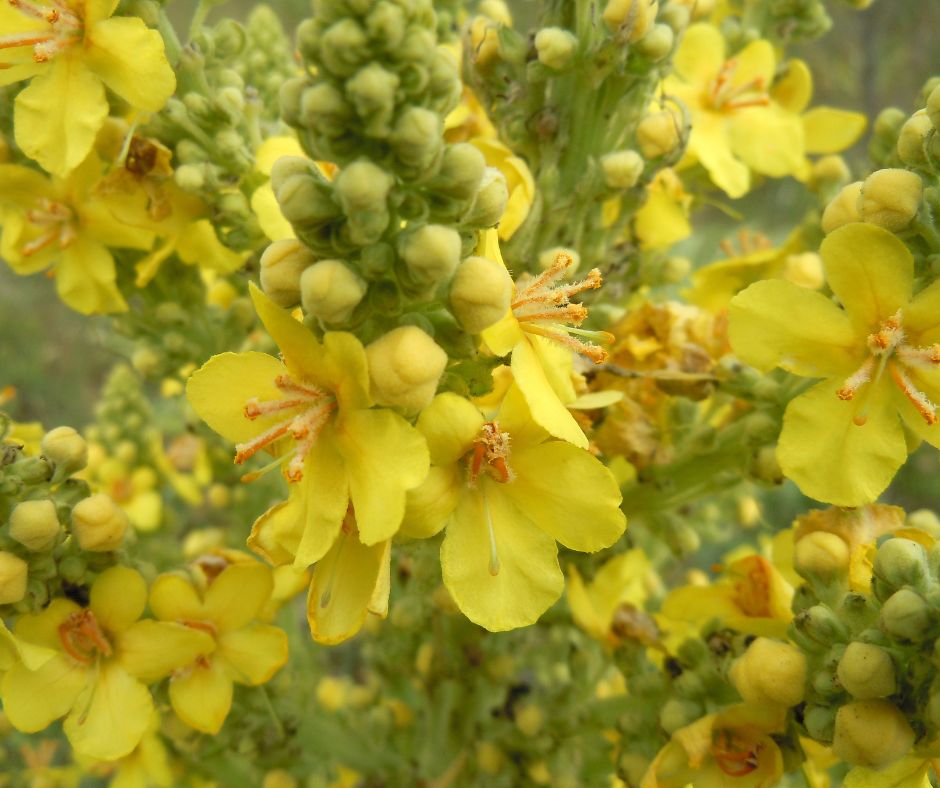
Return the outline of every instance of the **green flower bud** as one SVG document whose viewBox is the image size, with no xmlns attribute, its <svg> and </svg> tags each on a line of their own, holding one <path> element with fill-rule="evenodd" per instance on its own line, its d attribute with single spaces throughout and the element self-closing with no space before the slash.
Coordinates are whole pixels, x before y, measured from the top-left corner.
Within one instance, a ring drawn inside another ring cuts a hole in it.
<svg viewBox="0 0 940 788">
<path fill-rule="evenodd" d="M 381 40 L 388 51 L 393 51 L 402 41 L 408 28 L 408 21 L 404 9 L 390 2 L 379 2 L 369 14 L 366 20 L 366 28 L 372 40 Z"/>
<path fill-rule="evenodd" d="M 759 636 L 748 648 L 746 652 L 733 663 L 730 672 L 731 681 L 746 702 L 764 705 L 773 704 L 788 707 L 795 706 L 803 700 L 807 673 L 806 657 L 801 651 L 790 644 Z"/>
<path fill-rule="evenodd" d="M 645 35 L 654 21 L 658 10 L 658 0 L 609 0 L 603 13 L 603 19 L 610 29 L 616 31 L 623 28 L 629 31 L 627 39 L 631 42 L 637 41 Z"/>
<path fill-rule="evenodd" d="M 471 227 L 486 228 L 496 226 L 505 211 L 509 196 L 507 184 L 504 176 L 496 167 L 486 167 L 473 203 L 467 213 L 463 218 L 463 223 Z"/>
<path fill-rule="evenodd" d="M 658 18 L 659 22 L 668 25 L 676 35 L 681 32 L 688 26 L 690 19 L 690 10 L 688 6 L 675 3 L 670 3 L 659 13 Z M 703 4 L 699 1 L 696 5 L 696 10 Z"/>
<path fill-rule="evenodd" d="M 50 499 L 24 501 L 17 504 L 10 515 L 9 532 L 12 538 L 30 550 L 36 552 L 49 550 L 54 546 L 61 530 L 55 505 Z"/>
<path fill-rule="evenodd" d="M 532 737 L 536 736 L 542 729 L 545 721 L 545 714 L 539 706 L 533 703 L 525 703 L 516 709 L 515 714 L 515 723 L 518 728 L 525 736 Z"/>
<path fill-rule="evenodd" d="M 907 115 L 901 110 L 895 107 L 889 107 L 884 109 L 877 115 L 873 128 L 875 136 L 881 140 L 884 144 L 895 145 L 899 131 L 907 119 Z"/>
<path fill-rule="evenodd" d="M 245 105 L 244 93 L 236 87 L 227 87 L 220 90 L 216 97 L 216 101 L 221 109 L 232 119 L 236 120 L 244 113 Z"/>
<path fill-rule="evenodd" d="M 692 268 L 692 263 L 687 257 L 675 256 L 670 256 L 663 262 L 659 271 L 660 279 L 664 284 L 677 284 L 685 279 L 689 274 Z"/>
<path fill-rule="evenodd" d="M 933 126 L 925 111 L 921 110 L 909 118 L 900 129 L 897 141 L 897 153 L 902 162 L 909 166 L 917 167 L 927 163 L 924 145 L 928 134 L 933 131 Z"/>
<path fill-rule="evenodd" d="M 794 619 L 794 626 L 799 630 L 818 642 L 825 644 L 846 640 L 848 636 L 848 631 L 831 609 L 823 605 L 814 605 L 797 615 Z"/>
<path fill-rule="evenodd" d="M 275 164 L 272 170 L 271 182 L 282 214 L 299 232 L 312 229 L 340 215 L 340 208 L 334 201 L 331 194 L 332 188 L 323 178 L 310 170 L 311 162 L 297 157 L 281 157 Z M 295 172 L 298 162 L 302 162 L 308 172 Z"/>
<path fill-rule="evenodd" d="M 216 55 L 225 60 L 233 58 L 242 52 L 247 41 L 246 33 L 242 25 L 232 19 L 222 19 L 211 33 Z"/>
<path fill-rule="evenodd" d="M 295 239 L 283 239 L 274 242 L 265 249 L 260 259 L 260 281 L 263 291 L 278 305 L 285 308 L 292 308 L 301 301 L 301 274 L 317 260 L 312 251 L 301 242 Z"/>
<path fill-rule="evenodd" d="M 840 708 L 836 715 L 833 743 L 833 753 L 849 764 L 877 769 L 884 767 L 904 756 L 913 745 L 915 736 L 903 714 L 892 704 L 883 700 L 868 700 L 850 703 Z"/>
<path fill-rule="evenodd" d="M 20 558 L 12 553 L 0 550 L 0 604 L 13 604 L 22 600 L 26 593 L 28 574 L 28 564 Z"/>
<path fill-rule="evenodd" d="M 892 232 L 896 232 L 905 228 L 916 216 L 923 193 L 923 183 L 918 175 L 907 170 L 890 168 L 878 170 L 867 177 L 862 185 L 859 212 L 863 221 L 877 225 Z"/>
<path fill-rule="evenodd" d="M 637 126 L 636 139 L 639 148 L 644 157 L 649 160 L 661 158 L 673 153 L 682 143 L 681 120 L 675 111 L 668 110 L 651 114 L 644 117 Z"/>
<path fill-rule="evenodd" d="M 200 191 L 205 186 L 205 175 L 206 169 L 204 164 L 183 164 L 174 170 L 174 179 L 178 186 L 184 191 L 191 193 Z"/>
<path fill-rule="evenodd" d="M 940 129 L 940 83 L 933 87 L 928 96 L 926 102 L 926 113 L 936 131 Z"/>
<path fill-rule="evenodd" d="M 129 524 L 127 515 L 108 495 L 99 493 L 82 500 L 73 507 L 71 521 L 71 531 L 77 540 L 81 549 L 92 552 L 103 552 L 115 550 L 120 547 Z"/>
<path fill-rule="evenodd" d="M 835 534 L 822 531 L 813 531 L 795 542 L 793 563 L 795 570 L 806 579 L 818 578 L 824 582 L 846 574 L 849 567 L 850 555 L 848 546 L 844 540 Z"/>
<path fill-rule="evenodd" d="M 770 483 L 779 484 L 783 479 L 783 473 L 776 455 L 776 446 L 764 446 L 757 452 L 751 467 L 751 472 L 756 479 Z"/>
<path fill-rule="evenodd" d="M 360 119 L 364 124 L 364 132 L 368 137 L 381 138 L 387 137 L 390 131 L 390 126 L 395 110 L 395 96 L 400 84 L 398 75 L 385 69 L 377 63 L 372 62 L 346 82 L 346 94 L 352 102 Z"/>
<path fill-rule="evenodd" d="M 278 95 L 281 114 L 285 122 L 292 126 L 301 125 L 301 108 L 302 96 L 308 84 L 306 77 L 293 77 L 283 82 L 278 89 Z"/>
<path fill-rule="evenodd" d="M 346 77 L 353 75 L 362 63 L 367 62 L 371 54 L 366 33 L 354 18 L 345 17 L 331 26 L 320 36 L 316 51 L 327 70 L 337 76 Z"/>
<path fill-rule="evenodd" d="M 58 477 L 62 478 L 82 469 L 87 465 L 88 455 L 87 444 L 80 434 L 71 427 L 63 426 L 54 429 L 45 434 L 41 442 L 41 450 L 43 455 L 54 467 Z"/>
<path fill-rule="evenodd" d="M 634 150 L 623 150 L 609 153 L 602 157 L 601 166 L 606 185 L 612 189 L 622 190 L 634 187 L 643 173 L 645 163 L 642 157 Z"/>
<path fill-rule="evenodd" d="M 335 183 L 337 193 L 344 211 L 349 218 L 358 213 L 385 211 L 386 201 L 394 179 L 381 168 L 367 160 L 360 160 L 352 163 L 338 174 Z"/>
<path fill-rule="evenodd" d="M 880 546 L 874 561 L 873 569 L 875 576 L 894 590 L 906 585 L 921 589 L 926 587 L 929 577 L 926 552 L 922 545 L 909 539 L 895 537 L 887 540 Z"/>
<path fill-rule="evenodd" d="M 827 234 L 844 225 L 849 223 L 861 221 L 859 207 L 862 191 L 862 181 L 857 181 L 842 188 L 826 207 L 823 213 L 821 223 L 823 231 Z"/>
<path fill-rule="evenodd" d="M 306 269 L 300 279 L 300 288 L 302 304 L 305 312 L 326 323 L 342 323 L 347 321 L 366 293 L 367 285 L 356 273 L 340 260 L 329 259 L 317 262 Z"/>
<path fill-rule="evenodd" d="M 369 345 L 366 349 L 373 397 L 379 405 L 401 408 L 411 413 L 418 412 L 429 404 L 433 398 L 439 381 L 448 360 L 447 354 L 423 331 L 415 326 L 403 326 L 395 329 Z"/>
<path fill-rule="evenodd" d="M 843 157 L 834 153 L 823 157 L 813 164 L 810 179 L 810 184 L 815 191 L 828 187 L 833 188 L 840 187 L 848 182 L 851 176 L 850 171 Z"/>
<path fill-rule="evenodd" d="M 478 189 L 486 167 L 485 160 L 482 153 L 473 145 L 469 143 L 459 143 L 445 147 L 440 170 L 435 183 L 436 190 L 459 199 L 468 199 L 474 196 Z"/>
<path fill-rule="evenodd" d="M 703 715 L 703 709 L 700 703 L 683 698 L 670 698 L 663 705 L 659 713 L 659 721 L 662 728 L 670 735 L 676 731 L 693 723 Z"/>
<path fill-rule="evenodd" d="M 405 110 L 400 116 L 390 137 L 390 143 L 397 157 L 403 164 L 421 169 L 425 169 L 432 165 L 440 156 L 443 146 L 442 132 L 443 128 L 443 120 L 441 116 L 430 110 L 420 107 L 412 106 Z"/>
<path fill-rule="evenodd" d="M 535 36 L 534 41 L 539 61 L 544 65 L 550 68 L 561 71 L 568 67 L 572 61 L 578 45 L 578 38 L 569 31 L 558 27 L 549 27 L 538 31 Z"/>
<path fill-rule="evenodd" d="M 675 40 L 675 34 L 672 28 L 666 24 L 656 24 L 651 27 L 643 38 L 636 45 L 640 52 L 652 62 L 657 62 L 667 57 L 672 50 Z"/>
<path fill-rule="evenodd" d="M 837 676 L 840 683 L 855 699 L 864 700 L 887 697 L 896 691 L 895 669 L 890 656 L 885 650 L 875 645 L 856 641 L 849 644 L 838 665 Z"/>
<path fill-rule="evenodd" d="M 137 348 L 132 355 L 131 360 L 131 364 L 138 373 L 144 377 L 151 377 L 160 369 L 162 358 L 161 354 L 148 344 Z"/>
<path fill-rule="evenodd" d="M 827 705 L 807 705 L 804 711 L 804 724 L 810 736 L 814 739 L 821 742 L 831 742 L 833 738 L 836 713 L 836 709 Z"/>
<path fill-rule="evenodd" d="M 486 257 L 472 256 L 460 263 L 452 282 L 449 301 L 451 310 L 463 329 L 468 333 L 477 334 L 494 324 L 508 313 L 513 291 L 513 282 L 507 270 L 499 263 Z"/>
<path fill-rule="evenodd" d="M 920 640 L 931 623 L 931 611 L 926 601 L 912 589 L 902 588 L 889 597 L 882 607 L 879 621 L 882 629 L 891 636 L 902 640 L 915 641 Z"/>
<path fill-rule="evenodd" d="M 940 539 L 940 518 L 932 511 L 928 509 L 921 509 L 908 513 L 906 523 L 908 527 L 924 531 L 936 539 Z"/>
<path fill-rule="evenodd" d="M 459 233 L 452 228 L 440 225 L 426 225 L 403 240 L 402 256 L 413 279 L 420 285 L 436 285 L 451 279 L 460 261 L 461 247 L 461 238 Z"/>
</svg>

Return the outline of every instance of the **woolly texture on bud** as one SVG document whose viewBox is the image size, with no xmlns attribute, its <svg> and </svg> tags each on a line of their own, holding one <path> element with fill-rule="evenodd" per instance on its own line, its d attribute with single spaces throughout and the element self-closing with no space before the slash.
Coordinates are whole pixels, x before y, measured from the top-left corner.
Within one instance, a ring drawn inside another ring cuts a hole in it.
<svg viewBox="0 0 940 788">
<path fill-rule="evenodd" d="M 578 39 L 569 31 L 556 27 L 549 27 L 538 31 L 534 41 L 539 61 L 544 65 L 555 70 L 563 70 L 570 65 L 577 47 Z"/>
<path fill-rule="evenodd" d="M 77 502 L 72 511 L 71 530 L 83 550 L 94 552 L 102 552 L 115 550 L 121 545 L 129 523 L 127 515 L 108 495 L 99 493 Z"/>
<path fill-rule="evenodd" d="M 732 666 L 730 673 L 732 681 L 744 700 L 750 703 L 765 704 L 769 703 L 787 707 L 796 705 L 803 700 L 807 671 L 806 659 L 802 652 L 790 644 L 759 636 Z"/>
<path fill-rule="evenodd" d="M 275 303 L 284 308 L 292 308 L 300 302 L 300 282 L 303 271 L 317 260 L 312 251 L 301 242 L 295 239 L 284 239 L 273 242 L 265 249 L 260 261 L 260 281 L 262 289 Z"/>
<path fill-rule="evenodd" d="M 822 579 L 829 579 L 849 571 L 850 554 L 848 546 L 844 540 L 835 534 L 822 531 L 813 531 L 797 541 L 794 548 L 794 567 L 800 575 L 806 577 L 813 575 Z"/>
<path fill-rule="evenodd" d="M 826 207 L 823 213 L 821 223 L 823 231 L 827 234 L 844 225 L 849 223 L 861 221 L 859 210 L 859 202 L 861 197 L 862 185 L 860 180 L 843 187 Z"/>
<path fill-rule="evenodd" d="M 8 552 L 0 551 L 0 604 L 13 604 L 20 601 L 25 596 L 28 574 L 28 564 L 17 556 Z"/>
<path fill-rule="evenodd" d="M 897 153 L 902 162 L 910 166 L 918 166 L 926 163 L 926 156 L 924 148 L 925 138 L 934 129 L 930 119 L 924 111 L 920 111 L 909 118 L 900 129 L 897 144 Z"/>
<path fill-rule="evenodd" d="M 449 280 L 453 275 L 460 261 L 461 245 L 460 234 L 452 228 L 439 225 L 426 225 L 406 239 L 403 246 L 402 255 L 410 273 L 417 282 L 424 285 L 435 285 Z"/>
<path fill-rule="evenodd" d="M 674 111 L 664 111 L 648 115 L 641 120 L 637 127 L 636 134 L 637 143 L 643 156 L 648 159 L 655 159 L 668 155 L 677 149 L 681 142 L 680 127 L 681 120 Z"/>
<path fill-rule="evenodd" d="M 634 150 L 623 150 L 606 154 L 601 160 L 601 165 L 606 185 L 612 189 L 628 189 L 636 185 L 643 172 L 645 164 L 644 159 Z"/>
<path fill-rule="evenodd" d="M 514 285 L 508 271 L 499 262 L 478 256 L 472 256 L 463 261 L 458 268 L 452 283 L 450 293 L 450 304 L 452 312 L 464 330 L 473 334 L 479 333 L 494 324 L 508 313 Z"/>
<path fill-rule="evenodd" d="M 14 508 L 10 516 L 9 531 L 11 537 L 31 551 L 43 551 L 51 549 L 54 545 L 61 530 L 54 503 L 50 500 L 41 500 L 23 501 Z"/>
<path fill-rule="evenodd" d="M 418 412 L 431 402 L 448 359 L 447 354 L 423 331 L 415 326 L 403 326 L 395 329 L 366 347 L 373 396 L 378 404 L 401 408 L 409 412 Z"/>
<path fill-rule="evenodd" d="M 314 316 L 326 323 L 339 323 L 347 321 L 367 291 L 367 285 L 359 276 L 340 260 L 331 259 L 319 261 L 305 270 L 300 279 L 300 288 L 302 304 L 305 312 Z"/>
<path fill-rule="evenodd" d="M 837 676 L 844 689 L 860 701 L 886 697 L 896 692 L 896 681 L 894 665 L 888 653 L 876 645 L 860 642 L 851 642 L 838 663 Z"/>
<path fill-rule="evenodd" d="M 836 715 L 833 745 L 834 753 L 847 763 L 876 769 L 886 766 L 904 756 L 914 743 L 914 734 L 903 714 L 891 703 L 881 700 L 870 700 L 851 703 L 840 708 Z"/>
<path fill-rule="evenodd" d="M 45 434 L 41 443 L 42 454 L 55 466 L 57 472 L 67 475 L 79 471 L 87 465 L 88 451 L 86 442 L 76 430 L 70 427 L 64 426 L 53 429 Z"/>
<path fill-rule="evenodd" d="M 658 0 L 609 0 L 603 13 L 603 19 L 613 31 L 625 27 L 629 30 L 628 39 L 631 42 L 637 41 L 645 35 L 654 21 L 658 10 Z"/>
<path fill-rule="evenodd" d="M 859 212 L 863 220 L 893 232 L 903 230 L 916 216 L 923 192 L 923 185 L 919 176 L 908 170 L 891 168 L 876 171 L 866 178 L 862 186 Z"/>
</svg>

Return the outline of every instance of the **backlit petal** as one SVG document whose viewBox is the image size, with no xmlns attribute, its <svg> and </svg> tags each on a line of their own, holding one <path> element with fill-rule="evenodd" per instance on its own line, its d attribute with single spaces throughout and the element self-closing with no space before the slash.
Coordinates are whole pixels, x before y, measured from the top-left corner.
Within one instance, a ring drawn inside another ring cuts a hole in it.
<svg viewBox="0 0 940 788">
<path fill-rule="evenodd" d="M 64 251 L 56 270 L 55 282 L 58 294 L 63 301 L 81 314 L 113 313 L 127 311 L 128 305 L 117 287 L 114 259 L 109 250 L 98 242 L 79 235 Z"/>
<path fill-rule="evenodd" d="M 755 172 L 774 177 L 782 177 L 799 169 L 804 161 L 804 147 L 802 122 L 798 116 L 773 105 L 766 107 L 754 107 L 734 112 L 729 123 L 730 142 L 733 153 Z"/>
<path fill-rule="evenodd" d="M 178 669 L 193 663 L 199 656 L 211 653 L 215 648 L 215 640 L 205 631 L 173 622 L 144 619 L 134 624 L 116 638 L 116 651 L 118 660 L 127 672 L 145 682 L 151 683 L 169 675 Z"/>
<path fill-rule="evenodd" d="M 343 458 L 336 448 L 332 429 L 323 433 L 314 445 L 304 466 L 304 479 L 291 487 L 301 487 L 293 494 L 298 500 L 297 507 L 301 520 L 301 537 L 296 547 L 295 564 L 298 568 L 304 568 L 320 560 L 335 542 L 347 512 L 349 500 L 349 485 L 346 468 Z"/>
<path fill-rule="evenodd" d="M 146 606 L 148 593 L 146 580 L 137 572 L 125 566 L 118 565 L 107 569 L 98 576 L 91 588 L 89 606 L 101 627 L 113 633 L 123 631 L 140 618 Z"/>
<path fill-rule="evenodd" d="M 34 671 L 28 670 L 23 664 L 16 664 L 4 675 L 0 689 L 3 700 L 3 710 L 10 723 L 18 730 L 29 733 L 40 731 L 69 711 L 89 680 L 89 670 L 63 654 L 58 654 Z"/>
<path fill-rule="evenodd" d="M 450 465 L 469 452 L 484 423 L 484 419 L 478 408 L 469 401 L 456 394 L 448 392 L 437 395 L 418 417 L 417 427 L 426 439 L 432 463 L 439 466 Z"/>
<path fill-rule="evenodd" d="M 860 113 L 826 107 L 817 107 L 806 113 L 802 119 L 804 130 L 805 147 L 808 154 L 824 154 L 837 153 L 855 144 L 864 132 L 867 124 L 866 116 Z"/>
<path fill-rule="evenodd" d="M 218 642 L 218 650 L 213 658 L 219 666 L 226 670 L 232 680 L 240 684 L 257 685 L 267 682 L 288 660 L 288 641 L 286 633 L 279 628 L 271 625 L 256 623 L 221 635 Z"/>
<path fill-rule="evenodd" d="M 801 113 L 809 103 L 812 95 L 813 87 L 812 74 L 805 62 L 799 59 L 791 59 L 786 63 L 784 73 L 775 80 L 771 92 L 772 99 L 790 113 Z"/>
<path fill-rule="evenodd" d="M 730 133 L 723 117 L 709 112 L 704 112 L 697 116 L 689 138 L 689 151 L 705 168 L 714 184 L 723 190 L 729 197 L 736 198 L 743 196 L 750 189 L 750 173 L 748 167 L 736 158 L 732 152 Z"/>
<path fill-rule="evenodd" d="M 231 680 L 221 667 L 214 664 L 207 667 L 198 665 L 186 674 L 176 677 L 170 682 L 169 691 L 170 700 L 174 711 L 184 723 L 197 730 L 210 734 L 215 734 L 220 730 L 231 707 L 233 689 Z"/>
<path fill-rule="evenodd" d="M 687 28 L 674 55 L 673 64 L 675 71 L 688 82 L 694 83 L 704 88 L 718 73 L 725 59 L 725 41 L 719 30 L 709 23 L 696 23 Z"/>
<path fill-rule="evenodd" d="M 219 632 L 228 632 L 243 626 L 258 616 L 268 600 L 273 588 L 273 577 L 270 569 L 262 564 L 254 561 L 247 561 L 243 563 L 231 564 L 222 571 L 210 585 L 205 594 L 205 609 L 209 618 L 216 626 Z"/>
</svg>

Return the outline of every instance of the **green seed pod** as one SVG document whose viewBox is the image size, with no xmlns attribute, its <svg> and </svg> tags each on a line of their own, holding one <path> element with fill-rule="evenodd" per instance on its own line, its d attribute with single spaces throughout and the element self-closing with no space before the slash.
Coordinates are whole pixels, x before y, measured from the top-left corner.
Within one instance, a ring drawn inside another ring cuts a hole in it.
<svg viewBox="0 0 940 788">
<path fill-rule="evenodd" d="M 896 692 L 896 682 L 894 665 L 888 653 L 883 649 L 874 645 L 855 641 L 849 644 L 838 665 L 837 676 L 841 685 L 856 699 L 863 700 L 886 697 Z"/>
</svg>

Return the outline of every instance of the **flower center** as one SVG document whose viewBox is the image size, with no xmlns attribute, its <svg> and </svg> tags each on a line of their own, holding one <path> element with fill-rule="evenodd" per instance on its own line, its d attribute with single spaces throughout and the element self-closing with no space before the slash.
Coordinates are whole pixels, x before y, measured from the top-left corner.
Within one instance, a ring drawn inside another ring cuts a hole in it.
<svg viewBox="0 0 940 788">
<path fill-rule="evenodd" d="M 759 556 L 755 556 L 749 559 L 744 559 L 734 573 L 739 577 L 734 584 L 734 598 L 737 605 L 747 617 L 767 617 L 771 616 L 770 603 L 770 581 L 768 568 Z"/>
<path fill-rule="evenodd" d="M 929 426 L 937 423 L 936 406 L 914 384 L 909 376 L 910 372 L 919 368 L 934 369 L 940 364 L 940 343 L 926 347 L 909 346 L 905 341 L 901 309 L 895 315 L 882 322 L 878 331 L 868 336 L 867 343 L 870 354 L 863 364 L 848 378 L 837 392 L 837 396 L 844 401 L 851 401 L 863 385 L 870 382 L 877 382 L 886 368 L 890 377 L 920 414 Z M 854 419 L 855 423 L 860 426 L 864 424 L 867 417 L 862 413 Z"/>
<path fill-rule="evenodd" d="M 39 230 L 39 235 L 32 240 L 25 243 L 20 247 L 20 252 L 27 258 L 45 249 L 57 245 L 60 250 L 66 249 L 77 237 L 75 214 L 67 205 L 45 198 L 41 198 L 36 202 L 35 207 L 26 212 L 26 218 L 29 223 Z"/>
<path fill-rule="evenodd" d="M 65 4 L 56 0 L 50 5 L 42 5 L 26 0 L 7 0 L 11 6 L 26 16 L 42 20 L 48 25 L 48 29 L 9 34 L 0 36 L 0 49 L 9 49 L 21 47 L 32 47 L 32 59 L 38 63 L 47 62 L 69 46 L 80 41 L 83 28 L 83 20 Z M 0 68 L 11 67 L 12 63 L 0 63 Z"/>
<path fill-rule="evenodd" d="M 752 107 L 769 105 L 770 101 L 763 78 L 759 77 L 740 85 L 734 85 L 734 76 L 737 69 L 737 61 L 733 58 L 726 61 L 708 87 L 705 99 L 707 105 L 718 111 L 732 111 Z"/>
<path fill-rule="evenodd" d="M 91 610 L 86 609 L 70 614 L 58 628 L 58 634 L 64 650 L 74 659 L 80 663 L 86 665 L 92 664 L 98 655 L 110 657 L 113 652 L 111 645 L 98 624 L 94 615 Z"/>
<path fill-rule="evenodd" d="M 493 421 L 484 424 L 473 445 L 473 449 L 469 455 L 468 480 L 468 485 L 474 488 L 481 473 L 487 473 L 496 481 L 500 483 L 506 483 L 514 480 L 514 475 L 508 464 L 510 453 L 510 434 L 501 431 L 497 422 Z"/>
<path fill-rule="evenodd" d="M 756 770 L 759 766 L 758 756 L 762 746 L 758 743 L 752 744 L 732 731 L 720 730 L 714 735 L 711 749 L 716 765 L 726 774 L 733 777 L 742 777 Z"/>
<path fill-rule="evenodd" d="M 588 310 L 583 304 L 570 302 L 571 297 L 586 290 L 599 288 L 602 283 L 600 271 L 596 268 L 590 271 L 584 280 L 565 285 L 557 284 L 559 280 L 574 261 L 570 255 L 562 252 L 557 254 L 551 267 L 541 274 L 519 291 L 511 305 L 512 312 L 524 332 L 545 337 L 586 357 L 597 363 L 601 363 L 607 359 L 608 353 L 596 343 L 611 343 L 614 338 L 609 333 L 601 331 L 588 331 L 578 328 L 587 316 Z"/>
<path fill-rule="evenodd" d="M 235 463 L 241 464 L 265 447 L 282 437 L 290 435 L 296 441 L 292 452 L 259 471 L 247 474 L 243 477 L 243 481 L 251 481 L 270 469 L 287 461 L 286 476 L 290 482 L 299 482 L 303 477 L 303 467 L 305 459 L 336 406 L 336 400 L 331 394 L 313 385 L 297 381 L 288 375 L 278 375 L 274 381 L 275 385 L 285 396 L 279 399 L 263 401 L 253 398 L 247 401 L 243 410 L 244 416 L 251 421 L 262 416 L 285 412 L 283 419 L 250 441 L 236 444 Z"/>
</svg>

